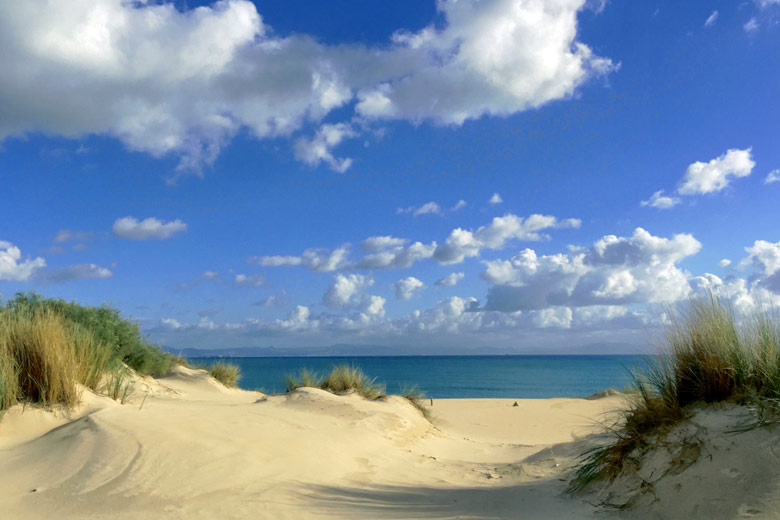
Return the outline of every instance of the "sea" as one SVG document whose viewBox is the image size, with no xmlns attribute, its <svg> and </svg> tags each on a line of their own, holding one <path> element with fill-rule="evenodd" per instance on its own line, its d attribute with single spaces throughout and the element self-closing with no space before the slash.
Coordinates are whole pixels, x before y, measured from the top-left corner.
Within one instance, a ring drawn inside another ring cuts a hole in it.
<svg viewBox="0 0 780 520">
<path fill-rule="evenodd" d="M 428 398 L 528 398 L 583 397 L 611 388 L 622 390 L 630 384 L 632 371 L 646 367 L 650 358 L 645 356 L 615 355 L 569 356 L 507 355 L 503 356 L 419 356 L 331 357 L 232 357 L 227 360 L 240 366 L 242 375 L 239 387 L 250 390 L 260 390 L 268 394 L 285 392 L 285 375 L 298 374 L 305 368 L 326 376 L 335 365 L 347 364 L 359 367 L 369 376 L 385 387 L 388 394 L 398 393 L 413 385 Z M 222 358 L 198 358 L 190 361 L 207 364 Z"/>
</svg>

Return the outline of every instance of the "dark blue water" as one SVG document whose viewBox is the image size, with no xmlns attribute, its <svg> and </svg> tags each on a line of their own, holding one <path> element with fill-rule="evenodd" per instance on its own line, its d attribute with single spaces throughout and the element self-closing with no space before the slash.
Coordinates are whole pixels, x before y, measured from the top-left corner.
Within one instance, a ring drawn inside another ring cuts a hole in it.
<svg viewBox="0 0 780 520">
<path fill-rule="evenodd" d="M 346 363 L 357 366 L 386 387 L 388 393 L 398 393 L 404 386 L 415 385 L 427 396 L 438 398 L 540 398 L 585 396 L 610 388 L 623 389 L 630 381 L 629 369 L 642 367 L 647 359 L 642 356 L 394 356 L 390 357 L 320 357 L 230 358 L 229 361 L 240 365 L 242 373 L 241 387 L 247 389 L 260 389 L 267 393 L 285 392 L 285 374 L 298 374 L 302 368 L 308 368 L 326 376 L 334 365 Z M 192 361 L 208 363 L 214 359 L 209 358 Z"/>
</svg>

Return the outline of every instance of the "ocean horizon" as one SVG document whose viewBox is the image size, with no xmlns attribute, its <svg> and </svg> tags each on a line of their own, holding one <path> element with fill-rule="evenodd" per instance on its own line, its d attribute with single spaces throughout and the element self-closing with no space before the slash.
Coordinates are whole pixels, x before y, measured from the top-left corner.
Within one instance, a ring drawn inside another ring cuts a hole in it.
<svg viewBox="0 0 780 520">
<path fill-rule="evenodd" d="M 300 357 L 212 357 L 192 358 L 191 362 L 207 364 L 214 361 L 227 359 L 241 368 L 242 378 L 239 383 L 240 388 L 262 391 L 269 394 L 285 392 L 285 375 L 297 374 L 304 368 L 325 376 L 335 365 L 344 363 L 360 367 L 367 375 L 386 388 L 388 394 L 397 394 L 411 386 L 416 386 L 425 396 L 433 398 L 527 398 L 584 397 L 611 388 L 622 390 L 631 383 L 631 370 L 645 367 L 650 356 L 634 355 L 442 355 L 438 356 L 322 356 Z"/>
</svg>

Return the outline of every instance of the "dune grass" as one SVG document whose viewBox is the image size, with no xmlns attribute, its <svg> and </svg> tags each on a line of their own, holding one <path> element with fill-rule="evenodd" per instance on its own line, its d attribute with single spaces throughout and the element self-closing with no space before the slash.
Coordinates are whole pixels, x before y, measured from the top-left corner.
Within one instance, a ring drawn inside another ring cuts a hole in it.
<svg viewBox="0 0 780 520">
<path fill-rule="evenodd" d="M 426 419 L 431 419 L 431 411 L 424 403 L 424 394 L 420 391 L 418 386 L 414 385 L 402 387 L 400 392 L 402 396 L 408 400 L 413 406 L 419 410 Z"/>
<path fill-rule="evenodd" d="M 624 472 L 636 467 L 642 454 L 653 445 L 652 441 L 691 415 L 695 407 L 703 403 L 730 402 L 749 406 L 758 412 L 756 427 L 776 420 L 780 415 L 780 322 L 771 311 L 758 311 L 752 315 L 738 317 L 729 306 L 713 295 L 691 299 L 685 311 L 668 313 L 671 320 L 666 329 L 666 345 L 661 356 L 640 373 L 635 373 L 633 379 L 634 392 L 624 413 L 622 424 L 609 428 L 610 442 L 584 453 L 568 490 L 575 492 L 583 489 L 596 480 L 613 480 Z"/>
<path fill-rule="evenodd" d="M 346 364 L 341 364 L 333 367 L 329 375 L 323 378 L 316 373 L 307 369 L 302 369 L 299 375 L 287 374 L 286 379 L 286 388 L 288 392 L 301 387 L 308 387 L 319 388 L 337 394 L 342 394 L 353 391 L 366 398 L 373 400 L 386 395 L 384 387 L 376 383 L 376 379 L 368 377 L 359 367 Z"/>
<path fill-rule="evenodd" d="M 237 387 L 238 382 L 241 378 L 240 367 L 235 364 L 223 361 L 217 361 L 211 365 L 208 369 L 209 374 L 222 384 L 228 387 Z"/>
<path fill-rule="evenodd" d="M 0 307 L 0 412 L 19 402 L 30 402 L 48 406 L 73 407 L 80 399 L 78 384 L 121 401 L 125 401 L 132 391 L 128 365 L 143 374 L 159 375 L 168 371 L 172 357 L 142 340 L 137 325 L 120 318 L 118 311 L 107 307 L 93 308 L 57 300 L 46 299 L 34 294 L 20 294 Z"/>
</svg>

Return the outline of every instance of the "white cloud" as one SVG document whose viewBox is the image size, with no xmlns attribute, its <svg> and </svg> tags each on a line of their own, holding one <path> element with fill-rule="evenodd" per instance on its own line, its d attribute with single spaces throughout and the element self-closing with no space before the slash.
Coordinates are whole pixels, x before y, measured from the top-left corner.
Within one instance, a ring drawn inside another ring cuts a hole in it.
<svg viewBox="0 0 780 520">
<path fill-rule="evenodd" d="M 202 277 L 206 279 L 213 280 L 217 279 L 219 278 L 219 274 L 217 272 L 208 270 L 202 273 Z"/>
<path fill-rule="evenodd" d="M 45 267 L 46 263 L 44 259 L 40 257 L 33 259 L 22 260 L 21 250 L 9 242 L 0 240 L 0 280 L 21 282 L 29 280 L 37 271 Z"/>
<path fill-rule="evenodd" d="M 743 28 L 745 32 L 750 33 L 756 32 L 758 30 L 759 26 L 757 19 L 754 17 L 747 22 L 743 25 Z"/>
<path fill-rule="evenodd" d="M 725 268 L 731 265 L 731 260 L 727 259 L 722 259 L 719 261 L 719 265 L 723 268 Z"/>
<path fill-rule="evenodd" d="M 644 207 L 648 206 L 660 209 L 669 209 L 680 203 L 680 199 L 676 197 L 663 196 L 663 190 L 659 190 L 654 193 L 648 200 L 640 202 L 640 205 Z"/>
<path fill-rule="evenodd" d="M 302 261 L 301 257 L 295 256 L 283 256 L 275 255 L 273 256 L 268 256 L 252 257 L 249 261 L 265 267 L 294 266 L 301 265 Z"/>
<path fill-rule="evenodd" d="M 504 201 L 498 193 L 494 193 L 489 200 L 489 204 L 494 205 L 500 204 Z"/>
<path fill-rule="evenodd" d="M 638 227 L 631 237 L 605 236 L 587 250 L 561 254 L 538 256 L 532 249 L 526 249 L 510 259 L 485 262 L 486 270 L 481 276 L 494 287 L 489 288 L 486 309 L 505 311 L 532 310 L 558 306 L 619 305 L 676 301 L 689 295 L 688 275 L 677 266 L 681 260 L 698 252 L 701 245 L 693 236 L 685 234 L 676 235 L 670 239 L 654 236 Z"/>
<path fill-rule="evenodd" d="M 305 250 L 301 256 L 258 256 L 249 258 L 248 262 L 267 267 L 294 266 L 302 265 L 310 270 L 318 272 L 330 272 L 338 270 L 347 266 L 347 258 L 349 251 L 349 245 L 345 244 L 335 249 L 331 250 L 320 248 L 310 248 Z"/>
<path fill-rule="evenodd" d="M 352 159 L 348 158 L 339 159 L 333 156 L 332 149 L 340 144 L 344 139 L 354 137 L 358 134 L 349 125 L 342 123 L 322 125 L 312 139 L 300 138 L 295 142 L 295 155 L 297 159 L 304 163 L 314 167 L 318 166 L 320 162 L 324 162 L 333 170 L 339 173 L 345 173 L 352 164 Z"/>
<path fill-rule="evenodd" d="M 755 0 L 755 3 L 762 9 L 764 9 L 774 5 L 780 5 L 780 0 Z"/>
<path fill-rule="evenodd" d="M 289 135 L 355 99 L 345 118 L 393 119 L 454 125 L 486 115 L 504 116 L 572 96 L 585 81 L 616 69 L 610 60 L 596 56 L 577 38 L 578 12 L 585 7 L 583 0 L 536 1 L 519 3 L 512 0 L 443 0 L 437 3 L 437 22 L 416 33 L 397 32 L 389 43 L 373 47 L 357 44 L 324 45 L 306 34 L 278 37 L 249 1 L 227 0 L 189 10 L 166 3 L 114 0 L 53 4 L 44 0 L 0 3 L 0 32 L 4 37 L 0 102 L 7 109 L 0 124 L 0 138 L 33 132 L 74 137 L 97 133 L 120 139 L 128 148 L 156 155 L 176 154 L 182 169 L 195 169 L 216 159 L 222 147 L 243 128 L 258 139 Z M 338 170 L 345 170 L 349 163 L 332 156 L 331 145 L 319 146 L 320 134 L 300 142 L 299 157 L 310 162 L 325 161 Z"/>
<path fill-rule="evenodd" d="M 467 206 L 467 202 L 466 201 L 461 199 L 452 207 L 451 211 L 458 211 L 466 207 Z"/>
<path fill-rule="evenodd" d="M 317 327 L 318 323 L 315 321 L 310 321 L 310 311 L 308 307 L 300 305 L 297 305 L 289 314 L 286 320 L 277 320 L 274 322 L 277 328 L 285 330 L 300 330 L 306 328 Z"/>
<path fill-rule="evenodd" d="M 769 184 L 777 182 L 780 182 L 780 169 L 775 169 L 770 172 L 767 176 L 764 181 L 765 184 Z"/>
<path fill-rule="evenodd" d="M 408 241 L 408 239 L 392 237 L 393 236 L 374 236 L 366 239 L 361 243 L 361 248 L 367 252 L 379 252 L 391 248 L 404 246 Z"/>
<path fill-rule="evenodd" d="M 398 281 L 394 284 L 396 299 L 407 300 L 411 299 L 415 292 L 424 288 L 424 283 L 418 279 L 413 277 L 407 277 Z"/>
<path fill-rule="evenodd" d="M 462 272 L 454 272 L 445 277 L 438 280 L 435 283 L 436 286 L 455 286 L 460 280 L 464 278 L 465 274 Z"/>
<path fill-rule="evenodd" d="M 719 11 L 715 10 L 709 16 L 706 20 L 704 25 L 706 26 L 710 26 L 714 25 L 718 18 L 718 12 Z"/>
<path fill-rule="evenodd" d="M 706 163 L 697 161 L 689 166 L 677 192 L 684 195 L 703 194 L 720 191 L 726 188 L 730 182 L 732 177 L 740 178 L 750 175 L 755 164 L 751 155 L 751 148 L 742 150 L 738 149 L 730 149 L 724 154 Z"/>
<path fill-rule="evenodd" d="M 304 266 L 313 271 L 320 272 L 331 272 L 341 269 L 347 265 L 347 258 L 349 250 L 349 246 L 345 244 L 333 250 L 319 249 L 316 248 L 308 249 L 302 254 L 301 261 Z"/>
<path fill-rule="evenodd" d="M 748 256 L 740 262 L 740 267 L 744 268 L 747 264 L 752 264 L 757 271 L 759 276 L 754 283 L 771 291 L 776 294 L 780 294 L 780 242 L 774 243 L 762 240 L 756 240 L 752 246 L 746 248 Z"/>
<path fill-rule="evenodd" d="M 235 286 L 246 287 L 258 287 L 264 285 L 266 282 L 264 278 L 256 274 L 252 275 L 248 275 L 240 273 L 235 275 L 234 282 Z"/>
<path fill-rule="evenodd" d="M 373 285 L 373 280 L 369 277 L 358 274 L 350 274 L 348 275 L 338 274 L 334 276 L 332 284 L 328 288 L 323 297 L 323 302 L 331 308 L 337 308 L 346 306 L 354 302 L 363 290 Z"/>
<path fill-rule="evenodd" d="M 168 239 L 176 233 L 182 232 L 187 229 L 187 224 L 178 219 L 169 222 L 165 222 L 152 217 L 139 221 L 133 217 L 118 218 L 114 223 L 112 230 L 115 235 L 122 238 L 137 240 L 144 240 L 153 238 L 160 239 Z"/>
<path fill-rule="evenodd" d="M 113 276 L 113 272 L 106 268 L 93 264 L 77 264 L 61 268 L 40 272 L 37 278 L 46 283 L 58 283 L 75 280 L 94 278 L 109 278 Z"/>
<path fill-rule="evenodd" d="M 578 219 L 570 219 L 560 220 L 551 216 L 533 214 L 526 218 L 518 217 L 512 214 L 508 214 L 503 217 L 495 217 L 489 225 L 480 227 L 475 231 L 470 231 L 459 228 L 453 230 L 444 243 L 436 248 L 434 258 L 441 263 L 446 264 L 460 263 L 466 258 L 477 256 L 481 249 L 501 249 L 507 240 L 514 239 L 534 241 L 546 239 L 547 235 L 539 232 L 545 229 L 562 228 L 578 228 L 581 223 Z"/>
<path fill-rule="evenodd" d="M 54 239 L 54 243 L 77 242 L 84 242 L 89 240 L 93 238 L 95 234 L 91 232 L 83 231 L 72 230 L 62 229 L 56 235 Z"/>
<path fill-rule="evenodd" d="M 564 0 L 557 2 L 530 2 L 518 3 L 512 0 L 466 1 L 444 0 L 437 3 L 437 9 L 445 22 L 437 26 L 431 25 L 415 33 L 399 32 L 394 35 L 394 47 L 380 58 L 401 60 L 407 66 L 398 66 L 396 74 L 386 77 L 376 85 L 358 89 L 356 113 L 368 118 L 399 118 L 417 121 L 426 119 L 443 124 L 456 124 L 485 115 L 505 115 L 541 105 L 551 100 L 569 97 L 583 81 L 590 77 L 605 74 L 615 68 L 609 60 L 595 57 L 587 46 L 577 41 L 577 12 L 585 6 L 583 0 Z"/>
<path fill-rule="evenodd" d="M 396 247 L 364 256 L 355 266 L 360 269 L 394 269 L 410 267 L 414 262 L 432 257 L 437 246 L 435 242 L 429 245 L 420 242 L 416 242 L 406 247 Z"/>
<path fill-rule="evenodd" d="M 371 316 L 376 316 L 381 317 L 385 315 L 385 311 L 384 306 L 386 302 L 386 299 L 380 296 L 370 295 L 366 303 L 365 308 L 365 312 Z"/>
<path fill-rule="evenodd" d="M 398 208 L 396 212 L 398 214 L 411 213 L 414 217 L 426 214 L 437 214 L 441 215 L 443 212 L 440 206 L 435 202 L 431 201 L 424 204 L 418 207 L 412 206 L 405 208 Z"/>
</svg>

